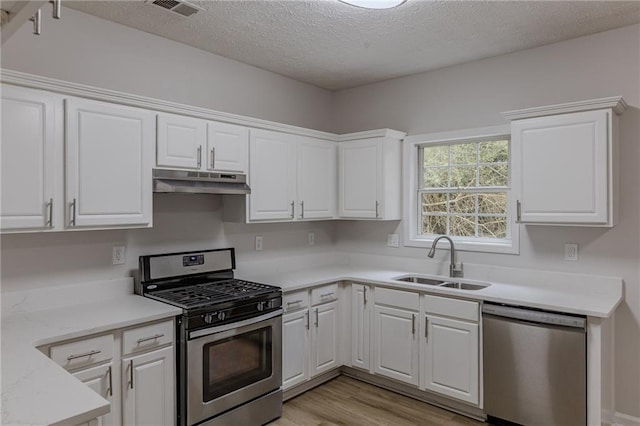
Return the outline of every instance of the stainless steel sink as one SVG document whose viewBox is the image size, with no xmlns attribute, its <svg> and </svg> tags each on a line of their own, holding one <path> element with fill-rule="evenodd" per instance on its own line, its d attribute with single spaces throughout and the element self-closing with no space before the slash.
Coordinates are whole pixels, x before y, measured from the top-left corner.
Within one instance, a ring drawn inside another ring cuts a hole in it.
<svg viewBox="0 0 640 426">
<path fill-rule="evenodd" d="M 430 285 L 439 286 L 447 282 L 444 282 L 446 281 L 436 279 L 432 279 L 423 277 L 415 276 L 405 276 L 407 277 L 398 278 L 394 278 L 398 281 Z"/>
<path fill-rule="evenodd" d="M 487 285 L 473 284 L 468 283 L 450 282 L 446 282 L 441 285 L 441 287 L 444 287 L 465 290 L 480 290 L 485 288 L 489 286 Z"/>
</svg>

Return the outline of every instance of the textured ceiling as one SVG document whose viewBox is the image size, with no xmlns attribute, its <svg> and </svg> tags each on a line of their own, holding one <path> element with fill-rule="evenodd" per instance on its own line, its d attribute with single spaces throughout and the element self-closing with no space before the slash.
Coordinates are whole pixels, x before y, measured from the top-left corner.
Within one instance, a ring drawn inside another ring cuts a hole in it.
<svg viewBox="0 0 640 426">
<path fill-rule="evenodd" d="M 245 0 L 191 1 L 204 10 L 190 17 L 183 17 L 141 0 L 128 1 L 66 1 L 65 6 L 167 38 L 330 90 L 339 90 L 565 40 L 640 22 L 640 1 L 441 1 L 409 0 L 402 6 L 388 10 L 370 10 L 349 6 L 334 0 L 249 1 Z"/>
</svg>

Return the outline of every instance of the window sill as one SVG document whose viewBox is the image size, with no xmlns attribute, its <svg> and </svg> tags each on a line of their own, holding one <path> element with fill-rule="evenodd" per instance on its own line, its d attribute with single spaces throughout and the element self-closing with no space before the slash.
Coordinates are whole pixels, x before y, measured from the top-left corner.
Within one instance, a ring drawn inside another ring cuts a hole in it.
<svg viewBox="0 0 640 426">
<path fill-rule="evenodd" d="M 503 254 L 508 254 L 519 255 L 519 247 L 511 240 L 505 240 L 505 242 L 477 242 L 453 239 L 456 251 L 481 252 Z M 435 238 L 427 237 L 411 237 L 406 239 L 403 245 L 406 247 L 429 248 L 431 247 Z M 437 248 L 442 249 L 448 249 L 449 245 L 447 241 L 439 243 Z"/>
</svg>

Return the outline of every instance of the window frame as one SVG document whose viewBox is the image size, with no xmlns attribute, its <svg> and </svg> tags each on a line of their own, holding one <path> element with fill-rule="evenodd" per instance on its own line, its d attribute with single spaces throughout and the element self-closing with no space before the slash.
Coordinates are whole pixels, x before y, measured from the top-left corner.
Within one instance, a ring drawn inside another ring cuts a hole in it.
<svg viewBox="0 0 640 426">
<path fill-rule="evenodd" d="M 419 162 L 420 147 L 431 144 L 436 145 L 451 144 L 478 141 L 485 139 L 492 139 L 505 138 L 509 140 L 509 185 L 506 190 L 507 196 L 507 232 L 511 234 L 509 239 L 499 240 L 470 237 L 451 236 L 456 245 L 456 250 L 509 254 L 519 254 L 519 225 L 516 221 L 516 205 L 519 195 L 514 185 L 514 170 L 517 166 L 512 155 L 512 146 L 510 125 L 503 125 L 446 132 L 409 136 L 404 139 L 403 146 L 403 185 L 405 205 L 403 210 L 404 234 L 404 246 L 425 248 L 431 247 L 435 236 L 426 236 L 418 233 L 421 214 L 419 175 L 422 166 Z"/>
</svg>

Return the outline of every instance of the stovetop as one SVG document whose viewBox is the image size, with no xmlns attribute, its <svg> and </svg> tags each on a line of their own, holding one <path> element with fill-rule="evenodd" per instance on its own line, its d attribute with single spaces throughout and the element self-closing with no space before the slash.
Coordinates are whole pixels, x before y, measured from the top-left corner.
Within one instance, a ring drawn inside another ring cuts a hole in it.
<svg viewBox="0 0 640 426">
<path fill-rule="evenodd" d="M 280 288 L 274 286 L 258 283 L 237 279 L 210 282 L 163 290 L 148 292 L 147 296 L 172 304 L 186 310 L 190 310 L 222 304 L 228 302 L 245 300 L 280 291 Z"/>
</svg>

